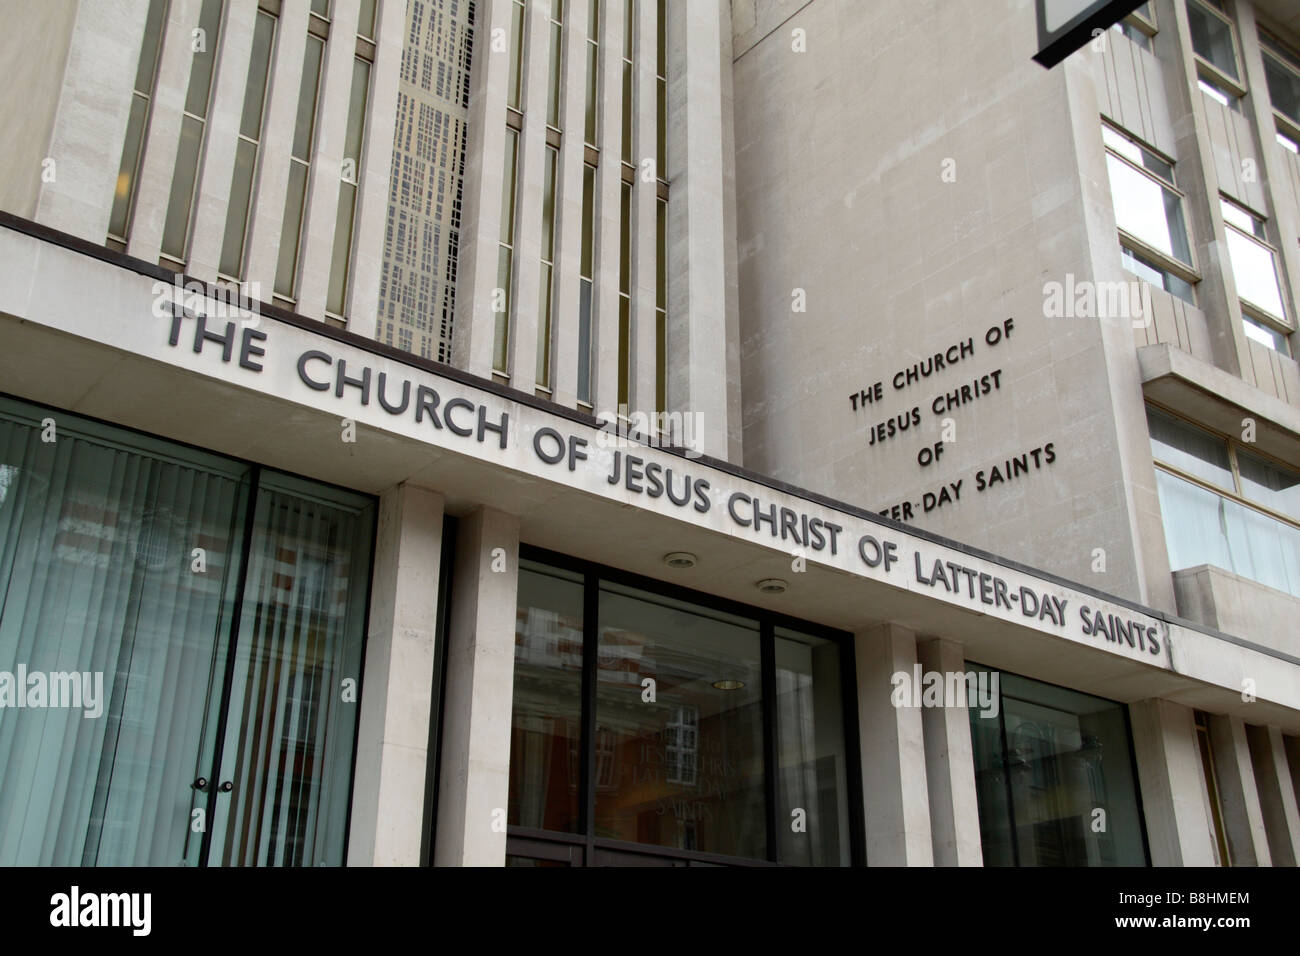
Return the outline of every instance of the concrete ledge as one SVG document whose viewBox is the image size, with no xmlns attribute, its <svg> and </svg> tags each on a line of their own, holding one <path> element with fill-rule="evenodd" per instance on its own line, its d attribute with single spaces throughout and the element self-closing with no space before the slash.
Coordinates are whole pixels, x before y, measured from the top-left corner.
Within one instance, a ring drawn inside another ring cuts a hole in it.
<svg viewBox="0 0 1300 956">
<path fill-rule="evenodd" d="M 1258 644 L 1293 655 L 1300 652 L 1300 638 L 1296 634 L 1294 622 L 1300 617 L 1300 599 L 1212 565 L 1202 565 L 1173 572 L 1175 595 L 1180 616 L 1231 634 L 1241 635 Z"/>
<path fill-rule="evenodd" d="M 1285 461 L 1300 461 L 1300 408 L 1272 396 L 1254 386 L 1167 343 L 1139 347 L 1137 352 L 1145 396 L 1226 434 L 1241 437 L 1243 418 L 1250 417 L 1257 421 L 1256 445 L 1262 450 Z"/>
</svg>

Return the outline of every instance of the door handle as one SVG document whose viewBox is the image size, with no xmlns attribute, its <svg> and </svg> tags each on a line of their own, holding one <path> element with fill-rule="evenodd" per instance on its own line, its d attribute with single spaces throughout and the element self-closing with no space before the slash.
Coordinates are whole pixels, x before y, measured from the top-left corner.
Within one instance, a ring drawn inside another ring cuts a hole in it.
<svg viewBox="0 0 1300 956">
<path fill-rule="evenodd" d="M 208 792 L 209 782 L 206 778 L 200 776 L 193 781 L 191 785 L 192 789 L 201 792 Z"/>
<path fill-rule="evenodd" d="M 233 781 L 228 780 L 221 783 L 219 787 L 219 790 L 224 793 L 228 793 L 232 791 L 234 787 Z"/>
</svg>

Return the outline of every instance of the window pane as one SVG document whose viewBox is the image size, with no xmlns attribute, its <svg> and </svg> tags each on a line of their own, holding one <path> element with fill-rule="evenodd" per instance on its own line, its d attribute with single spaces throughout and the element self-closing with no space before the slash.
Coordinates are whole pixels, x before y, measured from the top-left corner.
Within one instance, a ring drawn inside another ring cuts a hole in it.
<svg viewBox="0 0 1300 956">
<path fill-rule="evenodd" d="M 1157 468 L 1157 486 L 1171 567 L 1176 570 L 1208 564 L 1300 597 L 1300 531 L 1292 526 Z"/>
<path fill-rule="evenodd" d="M 1152 259 L 1121 246 L 1121 254 L 1124 267 L 1135 275 L 1157 287 L 1177 296 L 1190 304 L 1195 305 L 1195 297 L 1192 285 L 1185 280 L 1160 266 Z"/>
<path fill-rule="evenodd" d="M 161 246 L 162 252 L 176 259 L 184 258 L 198 159 L 203 136 L 203 124 L 190 116 L 183 116 L 179 141 Z"/>
<path fill-rule="evenodd" d="M 507 373 L 508 326 L 510 313 L 512 250 L 507 246 L 498 246 L 498 267 L 497 286 L 501 291 L 503 309 L 494 312 L 494 354 L 493 369 L 499 372 Z"/>
<path fill-rule="evenodd" d="M 985 865 L 1054 866 L 1143 866 L 1146 862 L 1125 712 L 1121 704 L 1003 673 L 998 674 L 1000 697 L 996 715 L 973 700 L 969 710 L 975 751 L 977 787 Z M 1093 825 L 1095 810 L 1105 811 L 1107 826 L 1099 832 Z M 977 672 L 991 689 L 989 672 Z"/>
<path fill-rule="evenodd" d="M 561 76 L 561 25 L 553 21 L 550 25 L 549 50 L 550 59 L 549 70 L 547 116 L 547 124 L 559 128 L 559 111 Z"/>
<path fill-rule="evenodd" d="M 323 55 L 323 41 L 314 36 L 308 36 L 294 129 L 292 155 L 300 160 L 309 161 L 312 146 L 317 92 Z"/>
<path fill-rule="evenodd" d="M 275 293 L 287 297 L 293 297 L 295 290 L 295 278 L 307 175 L 307 167 L 301 163 L 291 161 L 284 208 L 282 232 L 280 238 L 275 286 Z"/>
<path fill-rule="evenodd" d="M 39 416 L 0 414 L 0 639 L 0 671 L 76 675 L 61 707 L 0 707 L 0 866 L 197 865 L 200 838 L 190 830 L 191 812 L 204 799 L 190 788 L 205 744 L 211 742 L 209 688 L 221 675 L 214 661 L 233 603 L 242 525 L 241 472 L 223 464 L 210 468 L 144 443 L 118 444 L 119 435 L 60 415 L 57 445 L 40 441 Z M 201 541 L 208 555 L 206 573 L 192 573 L 190 552 Z"/>
<path fill-rule="evenodd" d="M 275 19 L 260 11 L 257 18 L 241 117 L 240 134 L 253 139 L 259 138 Z"/>
<path fill-rule="evenodd" d="M 1193 47 L 1198 55 L 1234 80 L 1239 80 L 1232 31 L 1226 22 L 1206 9 L 1196 0 L 1190 0 L 1187 9 Z"/>
<path fill-rule="evenodd" d="M 509 825 L 567 832 L 578 831 L 580 797 L 581 685 L 583 658 L 583 586 L 581 576 L 530 562 L 521 562 L 519 573 L 513 694 L 508 821 Z"/>
<path fill-rule="evenodd" d="M 349 283 L 353 229 L 354 225 L 356 186 L 343 181 L 340 185 L 331 259 L 331 268 L 327 292 L 326 309 L 332 314 L 342 316 L 346 309 L 346 296 Z"/>
<path fill-rule="evenodd" d="M 243 249 L 257 148 L 254 144 L 242 139 L 237 144 L 227 218 L 219 269 L 222 274 L 238 278 L 242 276 Z"/>
<path fill-rule="evenodd" d="M 199 26 L 203 30 L 204 50 L 192 50 L 192 61 L 185 110 L 201 118 L 206 117 L 213 68 L 219 41 L 219 31 L 222 0 L 204 0 L 201 8 Z"/>
<path fill-rule="evenodd" d="M 1225 441 L 1171 416 L 1165 414 L 1148 406 L 1147 411 L 1153 458 L 1230 491 L 1235 490 Z"/>
<path fill-rule="evenodd" d="M 850 865 L 848 793 L 839 647 L 834 642 L 777 628 L 775 637 L 778 803 L 779 860 L 784 863 L 819 866 Z M 800 830 L 791 825 L 800 817 L 805 828 Z"/>
<path fill-rule="evenodd" d="M 366 499 L 297 479 L 267 474 L 258 495 L 243 614 L 239 626 L 220 779 L 235 783 L 212 822 L 212 865 L 342 866 L 346 836 L 358 707 L 340 695 L 344 680 L 361 675 L 373 508 Z"/>
<path fill-rule="evenodd" d="M 578 337 L 578 369 L 577 396 L 580 401 L 591 403 L 590 362 L 591 338 L 592 280 L 584 277 L 580 281 L 580 307 Z"/>
<path fill-rule="evenodd" d="M 1116 219 L 1118 227 L 1156 250 L 1190 265 L 1191 259 L 1185 224 L 1178 195 L 1113 155 L 1108 155 L 1107 160 Z"/>
<path fill-rule="evenodd" d="M 551 264 L 543 262 L 540 267 L 538 317 L 538 334 L 536 368 L 536 382 L 540 387 L 550 387 L 550 362 L 552 307 L 552 276 L 553 268 Z"/>
<path fill-rule="evenodd" d="M 363 37 L 374 38 L 374 31 L 376 8 L 376 0 L 361 0 L 358 21 L 358 34 Z"/>
<path fill-rule="evenodd" d="M 1300 475 L 1242 450 L 1237 455 L 1243 495 L 1272 509 L 1300 520 Z"/>
<path fill-rule="evenodd" d="M 126 135 L 110 218 L 109 234 L 125 238 L 129 220 L 129 215 L 143 133 L 144 122 L 148 111 L 148 100 L 138 95 L 132 95 Z"/>
<path fill-rule="evenodd" d="M 583 181 L 583 200 L 580 275 L 592 279 L 594 232 L 594 193 L 595 167 L 584 164 Z"/>
<path fill-rule="evenodd" d="M 151 0 L 147 15 L 141 50 L 134 87 L 136 91 L 147 94 L 152 92 L 154 75 L 157 62 L 158 52 L 162 41 L 163 19 L 168 0 Z"/>
<path fill-rule="evenodd" d="M 614 585 L 603 585 L 600 594 L 599 654 L 597 668 L 595 767 L 595 836 L 670 847 L 762 859 L 767 853 L 764 779 L 762 689 L 758 624 Z M 656 701 L 649 704 L 642 699 L 644 678 L 656 681 Z"/>
<path fill-rule="evenodd" d="M 1239 297 L 1274 316 L 1283 317 L 1284 313 L 1274 254 L 1268 247 L 1232 228 L 1227 228 L 1226 234 L 1231 266 Z"/>
<path fill-rule="evenodd" d="M 1287 342 L 1287 336 L 1273 328 L 1258 321 L 1248 314 L 1243 312 L 1243 330 L 1247 337 L 1270 349 L 1285 355 L 1290 354 Z"/>
<path fill-rule="evenodd" d="M 521 101 L 522 59 L 522 52 L 524 29 L 524 9 L 522 0 L 515 0 L 512 4 L 510 45 L 509 50 L 509 70 L 507 90 L 508 94 L 508 106 L 519 110 Z"/>
<path fill-rule="evenodd" d="M 1266 52 L 1263 59 L 1269 95 L 1273 108 L 1296 123 L 1300 125 L 1300 74 Z"/>
<path fill-rule="evenodd" d="M 597 107 L 596 94 L 598 45 L 594 43 L 587 43 L 587 75 L 586 84 L 584 137 L 586 144 L 597 145 Z"/>
</svg>

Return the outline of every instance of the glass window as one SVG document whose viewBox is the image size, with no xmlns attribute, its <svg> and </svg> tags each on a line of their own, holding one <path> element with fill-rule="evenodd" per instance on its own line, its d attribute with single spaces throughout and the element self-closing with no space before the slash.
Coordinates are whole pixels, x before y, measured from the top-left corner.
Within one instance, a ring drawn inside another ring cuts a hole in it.
<svg viewBox="0 0 1300 956">
<path fill-rule="evenodd" d="M 1242 300 L 1270 315 L 1281 318 L 1285 315 L 1277 270 L 1275 252 L 1264 241 L 1266 232 L 1263 220 L 1226 199 L 1221 199 L 1221 209 L 1225 220 L 1228 251 L 1238 295 Z"/>
<path fill-rule="evenodd" d="M 1154 257 L 1140 253 L 1121 245 L 1121 255 L 1124 268 L 1141 279 L 1178 297 L 1195 306 L 1195 295 L 1193 285 L 1160 264 Z"/>
<path fill-rule="evenodd" d="M 1261 35 L 1261 41 L 1268 92 L 1273 109 L 1300 128 L 1300 58 L 1292 54 L 1279 43 L 1265 35 Z"/>
<path fill-rule="evenodd" d="M 525 9 L 524 0 L 513 0 L 511 7 L 511 16 L 509 58 L 509 72 L 507 86 L 507 105 L 516 110 L 521 110 L 523 63 L 523 53 L 525 26 Z"/>
<path fill-rule="evenodd" d="M 1237 61 L 1235 41 L 1231 24 L 1225 15 L 1198 0 L 1188 0 L 1187 9 L 1193 48 L 1198 57 L 1234 81 L 1241 82 Z"/>
<path fill-rule="evenodd" d="M 1107 161 L 1116 221 L 1119 228 L 1152 249 L 1188 266 L 1191 262 L 1190 246 L 1179 194 L 1172 186 L 1172 165 L 1151 151 L 1107 126 L 1103 126 L 1103 138 L 1108 150 Z"/>
<path fill-rule="evenodd" d="M 1243 312 L 1243 329 L 1247 337 L 1269 349 L 1285 355 L 1290 355 L 1287 335 Z"/>
<path fill-rule="evenodd" d="M 580 282 L 580 296 L 577 398 L 589 404 L 592 398 L 591 381 L 591 367 L 594 239 L 595 167 L 584 163 L 583 172 L 583 199 L 581 233 Z"/>
<path fill-rule="evenodd" d="M 777 826 L 781 861 L 806 865 L 847 865 L 851 864 L 847 774 L 845 753 L 840 654 L 837 643 L 777 627 L 775 634 L 778 805 Z"/>
<path fill-rule="evenodd" d="M 353 260 L 352 255 L 354 224 L 358 187 L 361 180 L 362 148 L 371 69 L 370 62 L 357 56 L 354 62 L 349 110 L 345 138 L 344 163 L 351 165 L 343 169 L 340 182 L 329 282 L 325 307 L 331 314 L 343 316 L 347 308 L 347 298 L 351 285 Z"/>
<path fill-rule="evenodd" d="M 1234 485 L 1227 444 L 1223 439 L 1149 406 L 1147 412 L 1153 458 L 1210 483 L 1231 491 Z"/>
<path fill-rule="evenodd" d="M 142 151 L 145 127 L 151 104 L 168 0 L 150 0 L 146 18 L 141 50 L 128 119 L 127 129 L 110 213 L 109 236 L 125 242 L 129 228 L 137 185 L 139 159 Z"/>
<path fill-rule="evenodd" d="M 562 31 L 564 11 L 564 0 L 552 0 L 551 17 L 549 28 L 549 75 L 547 91 L 547 124 L 558 129 L 560 124 L 560 100 L 562 69 Z"/>
<path fill-rule="evenodd" d="M 584 140 L 587 145 L 598 146 L 597 131 L 597 122 L 598 114 L 596 89 L 598 77 L 599 27 L 599 8 L 600 0 L 588 0 L 588 17 L 586 63 L 586 77 L 584 121 Z"/>
<path fill-rule="evenodd" d="M 276 19 L 260 9 L 256 19 L 235 156 L 226 222 L 218 270 L 224 275 L 235 278 L 242 277 L 246 236 L 249 222 L 253 183 L 256 166 Z"/>
<path fill-rule="evenodd" d="M 762 679 L 758 622 L 712 613 L 644 592 L 608 584 L 601 587 L 597 677 L 595 790 L 595 834 L 607 838 L 744 857 L 763 858 L 767 855 L 763 746 Z M 643 700 L 644 679 L 656 682 L 655 702 Z"/>
<path fill-rule="evenodd" d="M 500 298 L 493 302 L 495 320 L 494 333 L 493 370 L 503 374 L 508 373 L 508 347 L 509 343 L 513 264 L 518 148 L 518 132 L 507 127 L 506 135 L 502 201 L 499 234 L 497 287 L 493 295 Z"/>
<path fill-rule="evenodd" d="M 204 0 L 200 12 L 199 25 L 204 37 L 203 50 L 193 50 L 181 135 L 168 203 L 161 246 L 162 253 L 178 261 L 182 261 L 186 253 L 199 156 L 204 137 L 214 64 L 220 39 L 219 33 L 222 8 L 222 0 Z"/>
<path fill-rule="evenodd" d="M 1007 673 L 998 673 L 999 703 L 995 714 L 973 703 L 969 709 L 984 860 L 986 866 L 1145 866 L 1146 855 L 1124 705 Z M 1106 827 L 1094 827 L 1098 809 L 1105 813 Z"/>
<path fill-rule="evenodd" d="M 628 405 L 631 385 L 631 288 L 630 284 L 631 264 L 631 240 L 632 186 L 624 181 L 621 185 L 619 290 L 618 372 L 617 398 L 621 413 L 625 414 Z"/>
<path fill-rule="evenodd" d="M 5 401 L 0 409 L 0 663 L 0 671 L 54 674 L 73 696 L 20 709 L 0 707 L 0 865 L 342 865 L 358 707 L 338 693 L 344 678 L 359 679 L 374 508 L 370 499 L 237 463 L 60 413 Z M 57 419 L 58 442 L 41 441 L 41 421 L 47 414 Z M 194 830 L 195 810 L 204 811 L 207 828 Z M 253 511 L 252 540 L 243 537 L 249 508 Z M 243 588 L 243 614 L 235 618 L 235 595 Z"/>
<path fill-rule="evenodd" d="M 282 222 L 275 286 L 275 293 L 290 299 L 296 292 L 298 255 L 300 248 L 307 184 L 313 152 L 318 93 L 324 56 L 324 40 L 308 34 L 299 93 L 290 160 L 290 172 Z"/>
<path fill-rule="evenodd" d="M 1273 510 L 1300 521 L 1300 474 L 1245 451 L 1238 450 L 1237 454 L 1239 475 L 1241 479 L 1243 495 Z"/>
<path fill-rule="evenodd" d="M 520 563 L 508 823 L 534 832 L 512 835 L 510 854 L 535 857 L 541 831 L 584 834 L 595 841 L 598 859 L 628 842 L 644 845 L 638 856 L 653 863 L 657 847 L 685 854 L 713 854 L 802 865 L 849 865 L 859 816 L 849 797 L 857 746 L 848 737 L 845 673 L 852 673 L 851 652 L 831 636 L 779 626 L 756 610 L 752 616 L 658 593 L 648 581 L 643 588 L 602 578 L 597 568 L 581 574 L 527 558 Z M 592 711 L 585 711 L 583 686 L 593 686 Z M 596 608 L 595 621 L 585 617 L 586 608 Z"/>
<path fill-rule="evenodd" d="M 581 713 L 583 658 L 583 583 L 580 575 L 523 560 L 519 572 L 510 767 L 509 825 L 573 833 L 579 829 Z"/>
<path fill-rule="evenodd" d="M 1171 568 L 1177 570 L 1207 564 L 1227 570 L 1260 583 L 1300 597 L 1300 529 L 1248 507 L 1232 499 L 1201 487 L 1162 469 L 1156 468 L 1156 479 Z"/>
</svg>

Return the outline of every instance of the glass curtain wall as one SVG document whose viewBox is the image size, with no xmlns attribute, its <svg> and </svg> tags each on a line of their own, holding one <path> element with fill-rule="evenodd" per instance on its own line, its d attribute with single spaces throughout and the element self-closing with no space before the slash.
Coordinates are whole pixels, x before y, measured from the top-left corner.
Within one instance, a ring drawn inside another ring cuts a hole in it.
<svg viewBox="0 0 1300 956">
<path fill-rule="evenodd" d="M 716 606 L 705 598 L 587 566 L 538 559 L 520 562 L 510 781 L 511 864 L 534 865 L 537 861 L 616 862 L 619 853 L 634 853 L 639 863 L 666 852 L 678 860 L 705 855 L 806 865 L 849 865 L 852 861 L 854 823 L 849 785 L 855 743 L 847 739 L 844 679 L 853 670 L 839 641 L 778 622 L 756 610 Z M 585 844 L 588 850 L 553 854 L 554 843 Z"/>
<path fill-rule="evenodd" d="M 1147 859 L 1125 708 L 1121 704 L 1009 674 L 998 673 L 1000 696 L 996 713 L 982 711 L 976 702 L 969 709 L 984 861 L 985 866 L 1145 866 Z"/>
<path fill-rule="evenodd" d="M 75 418 L 7 401 L 0 404 L 0 865 L 342 864 L 358 697 L 340 692 L 347 676 L 358 682 L 373 520 L 371 500 Z"/>
</svg>

